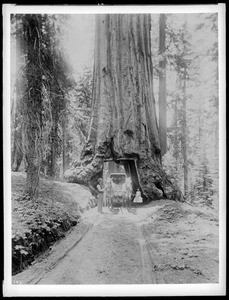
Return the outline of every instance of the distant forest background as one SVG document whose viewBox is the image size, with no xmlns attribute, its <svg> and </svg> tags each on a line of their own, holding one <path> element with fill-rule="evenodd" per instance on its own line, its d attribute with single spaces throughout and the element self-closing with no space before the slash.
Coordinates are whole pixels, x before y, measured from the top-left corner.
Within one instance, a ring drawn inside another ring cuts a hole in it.
<svg viewBox="0 0 229 300">
<path fill-rule="evenodd" d="M 31 158 L 39 170 L 39 175 L 62 180 L 64 172 L 78 161 L 88 133 L 90 116 L 92 111 L 94 39 L 94 15 L 11 15 L 11 165 L 12 171 L 25 171 Z M 218 95 L 218 23 L 217 14 L 173 14 L 151 15 L 151 36 L 153 71 L 153 88 L 159 125 L 162 150 L 162 164 L 167 173 L 174 177 L 189 203 L 201 202 L 207 205 L 218 205 L 219 178 L 218 161 L 219 156 Z M 29 103 L 32 92 L 33 103 Z M 38 92 L 34 92 L 34 85 Z"/>
</svg>

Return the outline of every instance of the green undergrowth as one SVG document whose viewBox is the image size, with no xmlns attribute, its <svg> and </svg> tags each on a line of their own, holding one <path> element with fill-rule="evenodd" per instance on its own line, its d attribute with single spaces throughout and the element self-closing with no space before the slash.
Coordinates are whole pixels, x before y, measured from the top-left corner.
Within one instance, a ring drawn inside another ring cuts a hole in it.
<svg viewBox="0 0 229 300">
<path fill-rule="evenodd" d="M 56 181 L 52 181 L 45 179 L 40 180 L 38 197 L 29 200 L 29 197 L 24 197 L 24 191 L 26 180 L 26 174 L 12 172 L 11 188 L 12 218 L 12 271 L 13 275 L 18 273 L 33 263 L 40 254 L 49 249 L 52 244 L 64 237 L 67 231 L 80 222 L 80 217 L 83 212 L 95 206 L 94 199 L 87 188 L 76 184 L 69 184 Z"/>
</svg>

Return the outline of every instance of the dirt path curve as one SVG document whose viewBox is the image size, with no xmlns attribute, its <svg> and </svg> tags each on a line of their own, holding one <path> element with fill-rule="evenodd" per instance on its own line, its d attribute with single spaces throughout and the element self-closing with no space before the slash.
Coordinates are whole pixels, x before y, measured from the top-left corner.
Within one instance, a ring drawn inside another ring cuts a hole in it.
<svg viewBox="0 0 229 300">
<path fill-rule="evenodd" d="M 77 245 L 49 272 L 45 276 L 39 280 L 38 284 L 131 284 L 154 283 L 151 273 L 148 254 L 144 238 L 141 232 L 141 227 L 138 221 L 138 217 L 125 209 L 116 209 L 113 213 L 105 208 L 103 215 L 98 215 L 93 227 L 85 236 L 78 245 Z"/>
<path fill-rule="evenodd" d="M 211 209 L 193 207 L 188 205 L 169 200 L 159 200 L 144 206 L 134 208 L 130 211 L 118 208 L 113 212 L 103 207 L 103 214 L 98 214 L 97 209 L 93 208 L 83 214 L 81 222 L 76 226 L 61 240 L 52 246 L 52 249 L 39 258 L 39 260 L 23 272 L 13 276 L 13 283 L 18 284 L 132 284 L 191 283 L 217 283 L 219 276 L 219 251 L 218 247 L 219 239 L 218 221 L 217 214 Z"/>
</svg>

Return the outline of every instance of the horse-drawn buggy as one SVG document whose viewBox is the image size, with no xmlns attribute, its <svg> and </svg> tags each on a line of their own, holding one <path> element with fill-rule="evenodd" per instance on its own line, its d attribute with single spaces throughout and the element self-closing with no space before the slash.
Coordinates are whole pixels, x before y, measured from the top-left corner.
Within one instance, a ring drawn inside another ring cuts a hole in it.
<svg viewBox="0 0 229 300">
<path fill-rule="evenodd" d="M 132 193 L 132 189 L 131 182 L 130 178 L 127 177 L 125 173 L 111 173 L 108 179 L 108 188 L 107 195 L 109 199 L 109 204 L 111 207 L 118 206 L 129 207 Z"/>
</svg>

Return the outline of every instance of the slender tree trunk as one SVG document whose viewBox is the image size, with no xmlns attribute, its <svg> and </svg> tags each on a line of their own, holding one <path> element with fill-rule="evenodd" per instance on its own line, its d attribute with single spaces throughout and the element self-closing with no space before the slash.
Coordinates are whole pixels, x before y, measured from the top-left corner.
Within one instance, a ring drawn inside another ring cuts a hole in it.
<svg viewBox="0 0 229 300">
<path fill-rule="evenodd" d="M 178 95 L 176 95 L 175 100 L 174 114 L 175 122 L 175 128 L 174 145 L 174 152 L 175 162 L 175 166 L 176 176 L 178 176 L 178 155 L 179 151 L 178 142 Z M 179 88 L 179 77 L 178 79 L 178 90 Z"/>
<path fill-rule="evenodd" d="M 66 147 L 65 143 L 66 135 L 65 131 L 66 131 L 65 125 L 65 121 L 63 119 L 62 122 L 62 167 L 63 173 L 62 178 L 64 178 L 64 173 L 66 169 L 66 153 L 65 149 L 66 151 L 65 147 Z"/>
<path fill-rule="evenodd" d="M 39 174 L 42 156 L 41 137 L 42 139 L 42 83 L 41 60 L 41 18 L 37 15 L 30 15 L 28 14 L 23 17 L 23 21 L 25 40 L 27 47 L 27 65 L 26 69 L 27 85 L 28 83 L 27 90 L 25 97 L 25 113 L 26 147 L 27 174 L 26 191 L 32 198 L 35 194 L 39 183 Z"/>
<path fill-rule="evenodd" d="M 16 172 L 18 171 L 22 162 L 23 156 L 23 152 L 22 133 L 22 124 L 20 116 L 20 105 L 15 101 L 16 102 L 15 105 L 16 106 L 15 113 L 13 117 L 14 119 L 12 127 L 13 131 L 12 136 L 13 134 L 12 141 L 12 145 L 13 143 L 11 154 L 11 169 Z"/>
<path fill-rule="evenodd" d="M 216 108 L 216 115 L 214 123 L 214 158 L 214 178 L 216 181 L 216 190 L 218 191 L 219 189 L 218 184 L 218 180 L 215 179 L 218 178 L 219 170 L 219 120 L 218 118 L 219 114 L 218 107 L 218 103 L 216 104 L 214 105 L 218 108 Z M 218 102 L 218 97 L 216 97 L 217 101 Z"/>
<path fill-rule="evenodd" d="M 49 83 L 50 101 L 52 120 L 52 125 L 50 135 L 50 157 L 48 165 L 49 175 L 51 177 L 56 177 L 57 162 L 57 158 L 59 145 L 58 136 L 58 129 L 61 103 L 64 99 L 60 99 L 60 89 L 59 84 L 57 78 L 57 66 L 58 64 L 56 60 L 57 52 L 56 54 L 52 33 L 55 33 L 55 28 L 53 22 L 52 24 L 47 20 L 47 16 L 45 16 L 46 29 L 48 32 L 46 39 L 47 41 L 45 62 L 49 71 Z"/>
<path fill-rule="evenodd" d="M 51 133 L 50 155 L 50 159 L 49 174 L 51 177 L 55 177 L 56 173 L 56 163 L 57 157 L 58 139 L 58 120 L 57 113 L 54 108 L 52 113 L 53 115 L 53 119 L 52 117 L 53 122 L 51 131 L 50 135 Z"/>
<path fill-rule="evenodd" d="M 11 113 L 12 125 L 12 137 L 11 142 L 12 140 L 11 157 L 11 167 L 13 171 L 17 171 L 20 167 L 22 160 L 23 156 L 22 133 L 22 123 L 21 116 L 22 118 L 21 105 L 21 98 L 20 96 L 22 92 L 21 89 L 22 89 L 21 85 L 22 79 L 20 75 L 20 69 L 23 62 L 23 57 L 21 49 L 20 40 L 20 36 L 16 34 L 16 41 L 15 39 L 16 45 L 16 80 L 15 87 L 11 87 L 14 91 L 14 92 L 11 98 L 13 100 Z M 16 19 L 16 25 L 18 28 L 18 19 Z"/>
<path fill-rule="evenodd" d="M 187 65 L 186 61 L 184 61 L 184 65 L 183 84 L 182 92 L 183 94 L 183 115 L 182 126 L 183 134 L 182 138 L 183 142 L 182 148 L 183 154 L 183 161 L 184 179 L 184 195 L 187 195 L 188 191 L 188 168 L 187 149 L 187 110 L 186 106 L 187 98 L 186 88 L 187 78 Z M 187 42 L 185 38 L 185 34 L 187 27 L 187 21 L 185 18 L 185 22 L 183 28 L 183 32 L 182 37 L 184 45 L 183 56 L 187 55 Z"/>
<path fill-rule="evenodd" d="M 98 15 L 96 20 L 95 55 L 93 92 L 93 104 L 88 139 L 81 156 L 82 165 L 72 170 L 66 171 L 65 176 L 70 181 L 96 185 L 97 178 L 101 176 L 104 158 L 112 158 L 117 162 L 123 163 L 126 170 L 130 170 L 135 191 L 139 187 L 145 200 L 159 199 L 164 196 L 162 188 L 168 198 L 179 197 L 180 193 L 162 169 L 161 160 L 161 151 L 156 117 L 155 102 L 153 95 L 153 75 L 151 58 L 150 15 L 132 14 L 128 15 L 120 14 Z"/>
<path fill-rule="evenodd" d="M 186 68 L 185 68 L 183 84 L 183 113 L 182 132 L 183 130 L 182 143 L 183 161 L 184 179 L 184 195 L 187 195 L 188 191 L 188 170 L 187 151 L 187 120 L 186 113 L 187 115 L 186 109 L 187 111 L 186 104 Z"/>
<path fill-rule="evenodd" d="M 22 148 L 23 147 L 22 142 L 22 135 L 21 128 L 20 128 L 18 133 L 14 133 L 14 141 L 12 155 L 12 162 L 11 160 L 12 166 L 12 171 L 17 172 L 19 169 L 21 165 L 23 157 L 23 153 Z"/>
<path fill-rule="evenodd" d="M 166 19 L 166 15 L 164 14 L 160 14 L 159 25 L 159 48 L 160 60 L 159 65 L 160 69 L 159 78 L 159 133 L 161 150 L 161 154 L 162 156 L 166 153 L 167 147 L 167 115 L 166 110 L 167 112 L 166 105 L 166 64 L 165 49 L 166 51 L 165 44 L 165 35 Z"/>
</svg>

